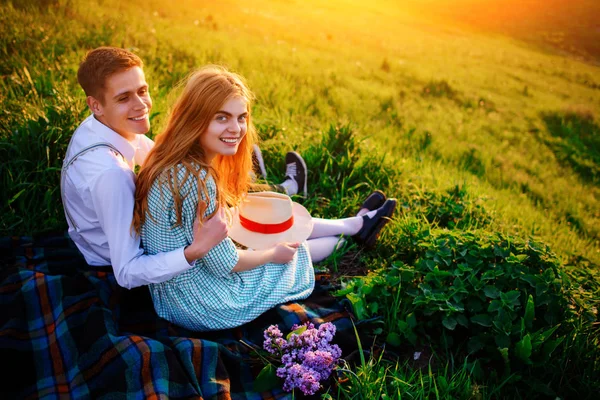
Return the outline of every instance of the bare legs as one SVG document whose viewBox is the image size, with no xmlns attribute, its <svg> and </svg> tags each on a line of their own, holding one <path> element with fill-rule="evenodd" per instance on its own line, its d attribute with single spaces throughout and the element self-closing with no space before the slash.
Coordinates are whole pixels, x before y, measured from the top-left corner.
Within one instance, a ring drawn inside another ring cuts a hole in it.
<svg viewBox="0 0 600 400">
<path fill-rule="evenodd" d="M 335 249 L 339 247 L 346 241 L 339 236 L 352 236 L 358 233 L 362 227 L 364 221 L 362 216 L 357 216 L 348 218 L 334 220 L 317 218 L 313 218 L 313 230 L 308 239 L 308 246 L 312 261 L 318 262 L 323 260 L 333 253 Z M 371 219 L 375 214 L 376 210 L 369 212 L 364 213 Z"/>
<path fill-rule="evenodd" d="M 313 218 L 313 230 L 308 239 L 312 239 L 330 236 L 337 236 L 342 235 L 351 236 L 357 233 L 363 227 L 363 221 L 362 217 L 349 217 L 351 218 L 337 219 L 331 219 Z"/>
<path fill-rule="evenodd" d="M 330 236 L 326 237 L 319 238 L 307 240 L 308 248 L 313 263 L 319 262 L 325 259 L 334 252 L 334 250 L 340 247 L 345 243 L 346 239 L 343 239 L 337 236 Z"/>
</svg>

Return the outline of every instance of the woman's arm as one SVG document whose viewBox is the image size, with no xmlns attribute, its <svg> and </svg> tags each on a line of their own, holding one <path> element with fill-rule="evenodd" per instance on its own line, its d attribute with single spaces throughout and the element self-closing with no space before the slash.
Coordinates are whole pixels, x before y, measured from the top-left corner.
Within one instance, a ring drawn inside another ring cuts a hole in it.
<svg viewBox="0 0 600 400">
<path fill-rule="evenodd" d="M 184 255 L 188 263 L 203 257 L 214 247 L 225 239 L 228 233 L 228 229 L 223 208 L 219 208 L 215 215 L 209 219 L 205 219 L 200 223 L 201 216 L 199 212 L 200 206 L 198 209 L 195 222 L 193 224 L 193 240 L 191 244 L 185 247 L 184 251 Z"/>
<path fill-rule="evenodd" d="M 280 243 L 274 247 L 266 250 L 249 251 L 247 250 L 237 250 L 239 257 L 239 259 L 235 266 L 230 272 L 240 272 L 249 270 L 268 263 L 284 264 L 290 262 L 296 253 L 300 243 Z"/>
<path fill-rule="evenodd" d="M 185 194 L 182 208 L 184 229 L 188 242 L 192 244 L 186 248 L 186 258 L 192 259 L 196 256 L 200 255 L 209 271 L 216 276 L 225 277 L 231 273 L 249 270 L 268 263 L 284 264 L 290 262 L 296 253 L 299 243 L 281 243 L 270 249 L 257 251 L 247 251 L 236 249 L 232 241 L 228 239 L 222 240 L 220 235 L 226 235 L 227 226 L 223 226 L 225 218 L 223 209 L 219 210 L 212 219 L 205 222 L 206 226 L 199 229 L 193 222 L 201 217 L 198 213 L 198 202 L 207 200 L 202 192 L 200 200 L 197 195 L 198 179 L 205 179 L 206 171 L 202 170 L 198 176 L 189 176 L 185 186 Z M 206 218 L 217 207 L 216 196 L 216 185 L 212 177 L 205 181 L 208 192 L 209 205 L 202 217 Z M 219 233 L 212 238 L 207 238 L 203 240 L 194 240 L 213 230 Z M 183 182 L 183 172 L 179 171 L 179 178 Z M 194 250 L 197 254 L 189 254 L 189 250 Z M 176 223 L 173 218 L 170 223 Z M 198 242 L 196 247 L 194 242 Z"/>
</svg>

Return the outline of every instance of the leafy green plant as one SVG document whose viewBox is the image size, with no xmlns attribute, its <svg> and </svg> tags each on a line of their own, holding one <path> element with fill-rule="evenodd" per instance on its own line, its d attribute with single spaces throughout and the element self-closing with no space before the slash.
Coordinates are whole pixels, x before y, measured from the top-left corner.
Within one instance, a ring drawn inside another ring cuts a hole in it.
<svg viewBox="0 0 600 400">
<path fill-rule="evenodd" d="M 476 231 L 471 232 L 422 229 L 418 231 L 405 231 L 403 242 L 406 247 L 406 260 L 393 262 L 389 268 L 380 270 L 361 281 L 353 280 L 337 294 L 347 296 L 358 311 L 357 317 L 371 317 L 381 310 L 387 310 L 396 317 L 386 319 L 396 323 L 388 326 L 388 343 L 399 345 L 404 339 L 414 345 L 430 343 L 449 348 L 465 345 L 468 353 L 489 361 L 497 361 L 496 365 L 507 374 L 526 365 L 540 365 L 548 361 L 553 352 L 564 339 L 556 334 L 561 322 L 569 319 L 568 294 L 570 282 L 565 273 L 558 268 L 559 262 L 547 247 L 534 241 L 508 237 L 501 234 Z M 392 292 L 386 296 L 385 291 Z"/>
</svg>

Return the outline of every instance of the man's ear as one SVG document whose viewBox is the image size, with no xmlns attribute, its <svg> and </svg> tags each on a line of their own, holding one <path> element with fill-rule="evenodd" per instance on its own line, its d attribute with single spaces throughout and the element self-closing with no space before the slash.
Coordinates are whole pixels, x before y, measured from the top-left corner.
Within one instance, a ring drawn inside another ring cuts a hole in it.
<svg viewBox="0 0 600 400">
<path fill-rule="evenodd" d="M 94 114 L 99 117 L 103 116 L 103 108 L 102 104 L 99 100 L 92 96 L 88 96 L 86 100 L 87 105 Z"/>
</svg>

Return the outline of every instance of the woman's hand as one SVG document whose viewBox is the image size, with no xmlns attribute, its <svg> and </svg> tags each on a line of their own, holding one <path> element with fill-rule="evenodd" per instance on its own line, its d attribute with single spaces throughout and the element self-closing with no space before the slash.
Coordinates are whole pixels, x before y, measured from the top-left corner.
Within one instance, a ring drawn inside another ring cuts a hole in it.
<svg viewBox="0 0 600 400">
<path fill-rule="evenodd" d="M 194 238 L 193 242 L 185 248 L 184 253 L 186 259 L 189 263 L 203 257 L 209 251 L 227 237 L 228 233 L 228 228 L 224 209 L 220 207 L 217 211 L 211 218 L 205 220 L 200 224 L 201 217 L 200 202 L 199 204 L 196 219 L 193 226 Z"/>
<path fill-rule="evenodd" d="M 284 264 L 290 262 L 293 258 L 296 253 L 300 243 L 289 243 L 280 243 L 275 246 L 272 250 L 272 257 L 271 262 L 278 264 Z"/>
<path fill-rule="evenodd" d="M 238 262 L 231 272 L 240 272 L 249 270 L 268 263 L 284 264 L 290 262 L 296 253 L 300 243 L 281 243 L 266 250 L 249 251 L 247 250 L 238 250 L 239 258 Z"/>
</svg>

